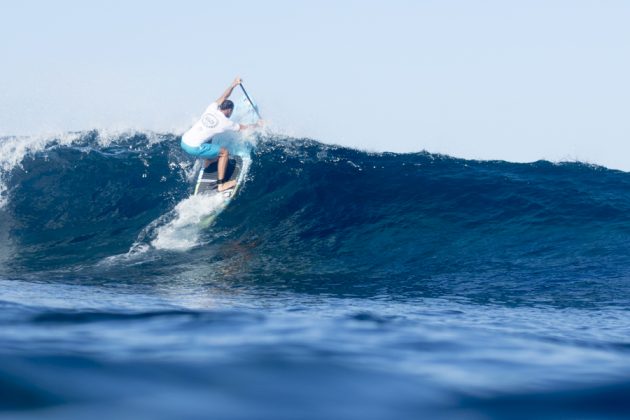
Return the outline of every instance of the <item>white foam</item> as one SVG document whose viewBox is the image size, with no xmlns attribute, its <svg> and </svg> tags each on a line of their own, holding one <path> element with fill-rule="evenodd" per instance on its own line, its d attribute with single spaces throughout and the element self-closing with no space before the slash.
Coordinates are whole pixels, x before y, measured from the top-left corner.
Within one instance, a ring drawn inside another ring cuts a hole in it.
<svg viewBox="0 0 630 420">
<path fill-rule="evenodd" d="M 27 154 L 44 150 L 50 143 L 55 142 L 62 145 L 70 145 L 81 137 L 81 133 L 68 133 L 61 135 L 43 135 L 24 137 L 6 137 L 0 140 L 0 208 L 6 204 L 7 198 L 6 196 L 8 188 L 6 184 L 6 175 L 15 168 L 20 166 L 22 161 Z"/>
<path fill-rule="evenodd" d="M 202 220 L 207 217 L 224 205 L 225 199 L 220 195 L 209 196 L 201 195 L 196 195 L 183 200 L 173 210 L 174 218 L 169 222 L 164 225 L 160 226 L 156 229 L 156 238 L 150 243 L 155 249 L 184 251 L 199 245 L 199 239 L 202 228 Z"/>
<path fill-rule="evenodd" d="M 201 245 L 200 237 L 205 225 L 201 222 L 226 203 L 220 196 L 211 196 L 199 195 L 189 197 L 178 203 L 174 209 L 154 220 L 141 231 L 136 240 L 131 246 L 128 252 L 104 258 L 99 264 L 106 265 L 114 265 L 124 262 L 125 264 L 144 263 L 152 259 L 151 254 L 153 250 L 185 251 L 197 246 Z"/>
</svg>

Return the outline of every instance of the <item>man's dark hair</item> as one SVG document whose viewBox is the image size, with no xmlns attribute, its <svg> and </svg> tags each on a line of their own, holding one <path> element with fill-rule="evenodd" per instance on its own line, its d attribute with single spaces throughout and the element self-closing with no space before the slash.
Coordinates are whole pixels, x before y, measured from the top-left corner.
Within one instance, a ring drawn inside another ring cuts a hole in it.
<svg viewBox="0 0 630 420">
<path fill-rule="evenodd" d="M 230 100 L 224 100 L 220 105 L 219 109 L 223 111 L 224 110 L 233 110 L 234 108 L 234 103 Z"/>
</svg>

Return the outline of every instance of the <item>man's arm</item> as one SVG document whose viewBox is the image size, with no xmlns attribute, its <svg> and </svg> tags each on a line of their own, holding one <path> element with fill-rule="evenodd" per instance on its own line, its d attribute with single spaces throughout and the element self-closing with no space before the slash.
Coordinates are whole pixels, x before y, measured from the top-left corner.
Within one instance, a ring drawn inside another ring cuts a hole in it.
<svg viewBox="0 0 630 420">
<path fill-rule="evenodd" d="M 216 103 L 220 106 L 232 93 L 234 88 L 240 84 L 241 82 L 241 78 L 237 76 L 228 89 L 224 92 L 222 96 L 217 99 Z"/>
</svg>

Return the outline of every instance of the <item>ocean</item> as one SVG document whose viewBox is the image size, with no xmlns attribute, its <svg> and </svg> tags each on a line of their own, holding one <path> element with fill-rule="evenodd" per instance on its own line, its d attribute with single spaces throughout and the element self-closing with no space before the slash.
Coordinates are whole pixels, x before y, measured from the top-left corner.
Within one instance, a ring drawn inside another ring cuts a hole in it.
<svg viewBox="0 0 630 420">
<path fill-rule="evenodd" d="M 179 136 L 146 132 L 112 133 L 91 131 L 50 136 L 0 138 L 0 418 L 51 418 L 382 419 L 455 418 L 472 419 L 629 418 L 630 405 L 630 174 L 583 163 L 472 161 L 424 152 L 410 154 L 372 153 L 277 135 L 260 135 L 241 151 L 250 158 L 247 179 L 232 202 L 208 228 L 198 223 L 213 204 L 191 195 L 197 165 L 179 149 Z"/>
</svg>

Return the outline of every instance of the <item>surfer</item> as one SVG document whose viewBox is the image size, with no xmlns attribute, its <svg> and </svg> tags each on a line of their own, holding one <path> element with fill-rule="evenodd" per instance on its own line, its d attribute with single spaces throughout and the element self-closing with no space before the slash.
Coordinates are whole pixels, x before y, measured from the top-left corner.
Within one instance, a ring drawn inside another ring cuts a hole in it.
<svg viewBox="0 0 630 420">
<path fill-rule="evenodd" d="M 237 184 L 235 180 L 225 182 L 225 175 L 229 157 L 229 153 L 227 149 L 212 142 L 213 137 L 227 131 L 239 131 L 257 127 L 261 123 L 248 125 L 239 124 L 229 120 L 234 108 L 234 104 L 229 98 L 235 87 L 241 84 L 242 80 L 238 76 L 221 96 L 207 108 L 199 120 L 187 131 L 183 135 L 181 141 L 181 147 L 187 153 L 197 158 L 205 158 L 204 168 L 218 160 L 217 171 L 217 188 L 220 192 L 232 188 Z"/>
</svg>

